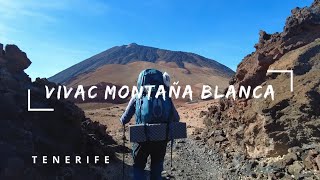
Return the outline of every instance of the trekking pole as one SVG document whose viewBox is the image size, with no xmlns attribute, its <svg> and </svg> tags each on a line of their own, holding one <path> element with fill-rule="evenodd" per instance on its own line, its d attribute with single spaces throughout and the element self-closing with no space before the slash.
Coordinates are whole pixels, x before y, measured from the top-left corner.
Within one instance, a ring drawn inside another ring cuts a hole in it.
<svg viewBox="0 0 320 180">
<path fill-rule="evenodd" d="M 123 170 L 122 179 L 124 180 L 125 178 L 125 125 L 123 125 L 123 138 L 122 136 L 123 140 L 123 163 L 122 172 Z"/>
<path fill-rule="evenodd" d="M 170 130 L 171 134 L 170 132 L 171 144 L 171 153 L 170 151 L 171 155 L 170 153 L 171 157 L 171 161 L 170 163 L 171 165 L 170 164 L 171 168 L 172 169 L 173 153 L 173 144 L 174 142 L 172 128 L 172 123 L 170 126 Z"/>
<path fill-rule="evenodd" d="M 172 168 L 172 163 L 173 159 L 172 161 L 173 157 L 172 159 L 173 153 L 173 138 L 171 141 L 171 170 Z"/>
</svg>

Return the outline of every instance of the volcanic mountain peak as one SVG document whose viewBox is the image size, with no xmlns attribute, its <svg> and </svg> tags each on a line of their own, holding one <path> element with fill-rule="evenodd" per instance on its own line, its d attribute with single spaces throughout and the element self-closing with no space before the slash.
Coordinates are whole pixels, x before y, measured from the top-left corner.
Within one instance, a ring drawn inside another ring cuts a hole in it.
<svg viewBox="0 0 320 180">
<path fill-rule="evenodd" d="M 131 44 L 127 45 L 127 48 L 134 46 L 138 46 L 138 44 L 136 43 L 129 43 Z"/>
<path fill-rule="evenodd" d="M 152 63 L 158 63 L 162 62 L 169 63 L 174 63 L 178 68 L 187 69 L 185 66 L 187 62 L 188 63 L 201 68 L 209 68 L 213 70 L 218 74 L 229 77 L 235 73 L 231 69 L 215 61 L 193 53 L 184 52 L 180 51 L 174 51 L 139 45 L 135 43 L 132 43 L 128 45 L 116 46 L 109 49 L 91 57 L 53 76 L 48 80 L 58 83 L 66 83 L 75 77 L 79 75 L 94 71 L 99 68 L 105 65 L 112 64 L 116 64 L 127 65 L 134 62 L 141 61 Z"/>
</svg>

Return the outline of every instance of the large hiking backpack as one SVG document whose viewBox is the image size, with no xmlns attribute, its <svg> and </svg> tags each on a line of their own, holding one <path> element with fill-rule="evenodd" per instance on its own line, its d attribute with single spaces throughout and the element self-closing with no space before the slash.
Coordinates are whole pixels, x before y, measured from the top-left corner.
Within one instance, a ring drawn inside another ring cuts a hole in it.
<svg viewBox="0 0 320 180">
<path fill-rule="evenodd" d="M 136 124 L 148 124 L 165 123 L 169 123 L 172 116 L 173 107 L 171 99 L 168 95 L 168 88 L 165 86 L 162 72 L 158 70 L 154 69 L 147 69 L 140 72 L 137 82 L 137 86 L 139 90 L 141 86 L 149 85 L 153 85 L 155 86 L 151 91 L 150 97 L 149 98 L 146 88 L 143 92 L 141 97 L 136 97 Z M 155 97 L 158 89 L 160 85 L 164 85 L 166 92 L 166 96 L 164 100 L 161 94 L 158 98 Z"/>
<path fill-rule="evenodd" d="M 141 97 L 136 96 L 136 123 L 137 125 L 133 125 L 130 131 L 130 137 L 133 141 L 131 142 L 141 142 L 163 140 L 171 140 L 171 168 L 172 166 L 172 153 L 173 147 L 174 137 L 179 138 L 186 138 L 186 123 L 180 123 L 180 126 L 175 126 L 178 131 L 176 132 L 183 132 L 179 131 L 182 127 L 184 133 L 181 137 L 179 133 L 175 137 L 174 133 L 174 127 L 172 126 L 173 110 L 173 104 L 171 99 L 168 95 L 170 90 L 165 85 L 163 73 L 155 69 L 146 69 L 140 73 L 137 82 L 137 86 L 140 91 L 141 86 L 150 85 L 156 86 L 153 88 L 148 99 L 148 93 L 144 90 Z M 157 98 L 155 97 L 158 89 L 162 84 L 165 88 L 166 93 L 165 100 L 161 95 Z M 153 124 L 158 124 L 161 123 L 161 125 L 155 125 L 154 127 L 160 128 L 163 130 L 151 128 Z M 148 133 L 149 133 L 153 134 L 151 140 Z M 141 128 L 143 128 L 144 132 L 145 133 L 141 133 Z M 164 137 L 162 132 L 166 132 L 165 137 Z M 151 132 L 147 130 L 149 126 L 151 131 Z M 159 135 L 163 137 L 154 137 Z M 151 123 L 151 126 L 146 125 Z M 164 126 L 163 124 L 167 124 Z"/>
</svg>

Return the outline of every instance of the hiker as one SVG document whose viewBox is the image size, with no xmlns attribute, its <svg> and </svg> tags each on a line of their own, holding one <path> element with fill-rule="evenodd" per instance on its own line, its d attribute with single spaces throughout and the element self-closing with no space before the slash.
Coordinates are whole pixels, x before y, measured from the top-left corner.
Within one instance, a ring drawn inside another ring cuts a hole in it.
<svg viewBox="0 0 320 180">
<path fill-rule="evenodd" d="M 124 125 L 129 122 L 133 115 L 136 114 L 136 124 L 143 124 L 152 122 L 157 123 L 177 122 L 180 118 L 177 111 L 174 106 L 171 99 L 168 95 L 168 91 L 170 86 L 170 77 L 168 73 L 163 73 L 157 70 L 153 69 L 146 69 L 140 73 L 137 82 L 138 89 L 144 85 L 155 85 L 156 88 L 153 89 L 149 100 L 146 96 L 148 92 L 144 92 L 140 98 L 136 97 L 132 97 L 124 113 L 120 119 L 121 123 Z M 151 167 L 150 180 L 158 180 L 162 179 L 161 174 L 163 170 L 164 156 L 165 158 L 167 144 L 169 139 L 161 141 L 151 141 L 147 140 L 146 142 L 134 143 L 132 145 L 132 153 L 134 162 L 133 166 L 134 178 L 136 180 L 142 180 L 146 178 L 144 171 L 147 161 L 149 154 L 151 157 Z M 158 86 L 163 85 L 166 91 L 166 96 L 165 101 L 160 95 L 156 100 L 155 95 Z"/>
</svg>

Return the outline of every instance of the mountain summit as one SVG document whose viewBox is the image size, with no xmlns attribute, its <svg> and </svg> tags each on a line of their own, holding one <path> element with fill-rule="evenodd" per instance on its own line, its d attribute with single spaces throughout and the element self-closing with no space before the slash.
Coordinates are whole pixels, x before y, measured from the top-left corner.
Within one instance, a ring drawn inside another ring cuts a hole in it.
<svg viewBox="0 0 320 180">
<path fill-rule="evenodd" d="M 74 80 L 78 78 L 78 76 L 82 76 L 85 74 L 91 73 L 106 65 L 127 65 L 132 66 L 136 62 L 140 62 L 147 66 L 143 66 L 147 68 L 149 67 L 145 64 L 159 64 L 164 65 L 171 68 L 178 68 L 184 70 L 188 74 L 192 73 L 190 68 L 205 68 L 215 75 L 220 76 L 227 77 L 227 78 L 231 77 L 234 73 L 231 69 L 215 61 L 196 54 L 187 52 L 166 50 L 153 47 L 151 47 L 135 44 L 137 43 L 132 43 L 128 45 L 116 46 L 109 49 L 91 57 L 79 63 L 74 65 L 55 75 L 48 79 L 56 83 L 69 84 Z"/>
</svg>

